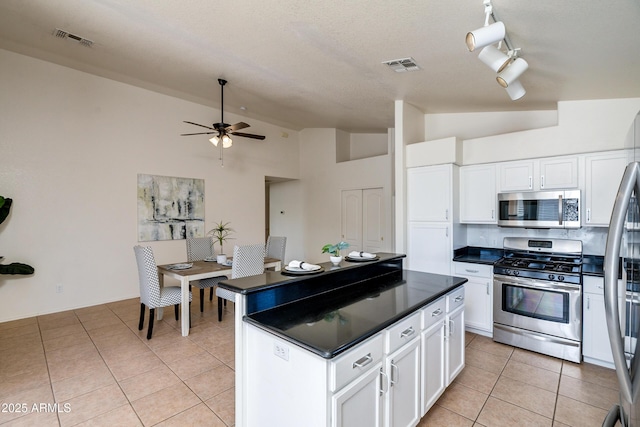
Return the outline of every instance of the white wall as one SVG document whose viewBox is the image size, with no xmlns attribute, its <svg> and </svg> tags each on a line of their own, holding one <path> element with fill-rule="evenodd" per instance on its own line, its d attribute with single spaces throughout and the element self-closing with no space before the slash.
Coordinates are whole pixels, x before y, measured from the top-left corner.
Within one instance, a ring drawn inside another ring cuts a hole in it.
<svg viewBox="0 0 640 427">
<path fill-rule="evenodd" d="M 336 243 L 341 240 L 341 190 L 351 189 L 383 187 L 387 204 L 387 235 L 391 236 L 391 156 L 387 155 L 338 163 L 336 163 L 336 141 L 340 130 L 324 128 L 320 129 L 305 129 L 300 132 L 300 179 L 302 195 L 304 202 L 304 234 L 305 260 L 312 262 L 327 262 L 327 254 L 321 254 L 321 247 L 328 243 Z M 388 245 L 390 239 L 385 239 Z M 390 246 L 387 250 L 393 250 Z"/>
<path fill-rule="evenodd" d="M 264 175 L 298 179 L 298 132 L 251 119 L 232 115 L 228 118 L 231 123 L 242 120 L 251 124 L 251 132 L 267 135 L 265 142 L 235 137 L 233 147 L 225 152 L 225 168 L 220 167 L 218 153 L 204 137 L 179 137 L 180 133 L 198 131 L 181 121 L 188 120 L 205 124 L 217 121 L 220 111 L 7 51 L 0 50 L 0 160 L 0 194 L 14 199 L 11 215 L 0 227 L 0 254 L 6 257 L 4 262 L 24 262 L 36 267 L 34 276 L 0 276 L 0 321 L 92 305 L 139 295 L 137 273 L 132 247 L 137 244 L 136 185 L 138 173 L 205 179 L 206 228 L 220 220 L 230 221 L 236 232 L 234 244 L 264 242 Z M 143 243 L 152 246 L 159 264 L 186 260 L 185 240 Z M 55 284 L 63 284 L 64 292 L 55 294 Z M 289 138 L 281 138 L 283 130 Z"/>
</svg>

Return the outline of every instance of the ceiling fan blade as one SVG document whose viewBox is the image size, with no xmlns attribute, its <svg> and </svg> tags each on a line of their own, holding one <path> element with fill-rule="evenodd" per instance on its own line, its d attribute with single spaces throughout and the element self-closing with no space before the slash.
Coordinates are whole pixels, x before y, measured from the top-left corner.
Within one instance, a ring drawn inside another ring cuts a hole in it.
<svg viewBox="0 0 640 427">
<path fill-rule="evenodd" d="M 203 135 L 214 134 L 218 133 L 217 131 L 215 132 L 206 132 L 194 133 L 182 134 L 179 136 L 186 136 L 199 135 Z"/>
<path fill-rule="evenodd" d="M 188 121 L 184 121 L 184 123 L 186 123 L 202 127 L 213 130 L 215 130 L 214 128 L 207 126 L 192 122 Z"/>
<path fill-rule="evenodd" d="M 242 122 L 240 122 L 235 124 L 227 126 L 225 129 L 225 131 L 230 132 L 234 132 L 234 131 L 246 128 L 251 126 L 249 124 Z"/>
<path fill-rule="evenodd" d="M 236 136 L 238 136 L 255 139 L 262 140 L 264 140 L 266 136 L 253 134 L 238 132 L 229 132 L 229 134 Z"/>
</svg>

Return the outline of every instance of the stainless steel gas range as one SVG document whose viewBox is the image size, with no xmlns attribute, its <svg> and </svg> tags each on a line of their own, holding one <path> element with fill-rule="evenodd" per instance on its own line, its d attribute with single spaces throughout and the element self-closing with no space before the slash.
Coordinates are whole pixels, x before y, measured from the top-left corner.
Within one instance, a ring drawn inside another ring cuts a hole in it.
<svg viewBox="0 0 640 427">
<path fill-rule="evenodd" d="M 551 239 L 505 238 L 503 243 L 504 255 L 494 266 L 494 323 L 493 340 L 571 361 L 580 363 L 582 356 L 582 288 L 581 284 L 582 242 L 577 240 Z"/>
</svg>

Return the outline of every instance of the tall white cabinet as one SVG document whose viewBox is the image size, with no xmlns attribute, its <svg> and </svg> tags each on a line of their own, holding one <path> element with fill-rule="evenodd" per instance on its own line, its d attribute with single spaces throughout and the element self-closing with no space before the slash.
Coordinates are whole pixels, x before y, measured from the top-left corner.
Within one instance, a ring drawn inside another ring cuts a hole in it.
<svg viewBox="0 0 640 427">
<path fill-rule="evenodd" d="M 452 255 L 454 247 L 458 246 L 458 240 L 463 240 L 466 245 L 466 236 L 458 231 L 459 217 L 458 197 L 459 179 L 459 169 L 457 165 L 451 164 L 428 166 L 407 169 L 407 269 L 447 275 L 451 274 Z"/>
<path fill-rule="evenodd" d="M 598 153 L 585 155 L 585 181 L 584 204 L 585 214 L 582 221 L 584 226 L 597 226 L 608 227 L 616 195 L 626 166 L 630 160 L 630 153 L 624 149 L 619 151 Z"/>
</svg>

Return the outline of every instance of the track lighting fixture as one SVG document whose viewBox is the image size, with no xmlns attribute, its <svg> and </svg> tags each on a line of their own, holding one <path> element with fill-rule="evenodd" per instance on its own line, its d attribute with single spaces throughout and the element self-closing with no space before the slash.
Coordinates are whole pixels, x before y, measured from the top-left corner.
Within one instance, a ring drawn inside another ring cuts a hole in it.
<svg viewBox="0 0 640 427">
<path fill-rule="evenodd" d="M 485 11 L 485 19 L 484 26 L 474 31 L 468 32 L 465 40 L 469 51 L 473 51 L 477 48 L 482 48 L 478 57 L 482 62 L 498 74 L 496 78 L 498 83 L 507 90 L 508 94 L 512 100 L 520 99 L 526 92 L 518 79 L 528 68 L 528 63 L 523 59 L 519 57 L 520 48 L 514 48 L 506 32 L 504 23 L 497 20 L 493 11 L 491 0 L 483 0 Z M 503 43 L 506 48 L 506 54 L 503 50 Z M 494 21 L 491 25 L 490 19 Z"/>
<path fill-rule="evenodd" d="M 496 78 L 497 82 L 503 87 L 506 88 L 515 81 L 526 71 L 528 67 L 528 63 L 522 58 L 518 58 L 513 62 L 501 72 L 500 72 Z"/>
</svg>

